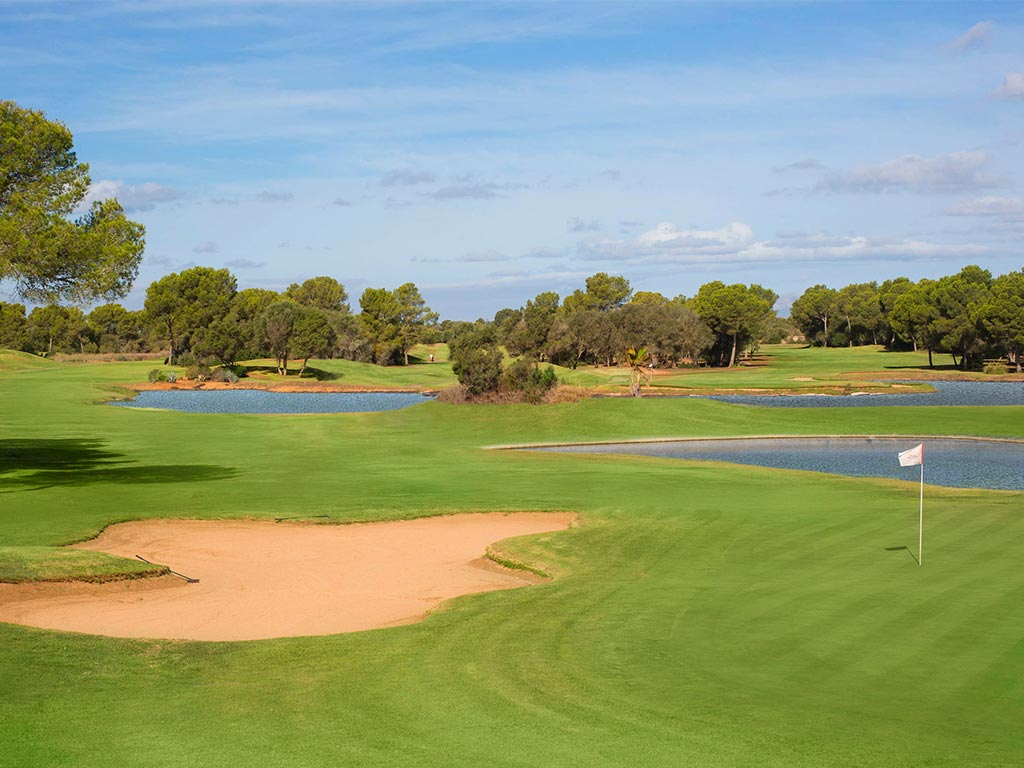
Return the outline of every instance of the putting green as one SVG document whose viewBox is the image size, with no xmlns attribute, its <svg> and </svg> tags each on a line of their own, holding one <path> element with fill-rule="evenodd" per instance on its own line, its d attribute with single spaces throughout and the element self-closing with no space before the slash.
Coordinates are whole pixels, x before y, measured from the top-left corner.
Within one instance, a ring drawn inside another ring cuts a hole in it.
<svg viewBox="0 0 1024 768">
<path fill-rule="evenodd" d="M 600 400 L 546 407 L 419 405 L 402 412 L 288 417 L 199 415 L 100 407 L 110 383 L 142 379 L 150 365 L 128 364 L 41 367 L 0 374 L 0 545 L 0 578 L 10 573 L 3 551 L 37 575 L 46 571 L 43 555 L 119 520 L 162 517 L 329 517 L 336 520 L 392 519 L 462 511 L 567 510 L 582 513 L 579 528 L 510 542 L 507 555 L 553 574 L 553 581 L 531 588 L 459 598 L 421 624 L 355 634 L 237 643 L 198 643 L 119 640 L 0 625 L 0 765 L 527 765 L 1017 765 L 1024 761 L 1024 640 L 1024 576 L 1019 569 L 1023 493 L 927 489 L 925 567 L 897 547 L 916 544 L 917 489 L 915 484 L 641 458 L 480 451 L 492 444 L 758 433 L 957 434 L 1024 437 L 1024 408 L 767 410 L 704 401 Z M 107 559 L 75 567 L 95 575 L 119 571 L 121 561 Z"/>
</svg>

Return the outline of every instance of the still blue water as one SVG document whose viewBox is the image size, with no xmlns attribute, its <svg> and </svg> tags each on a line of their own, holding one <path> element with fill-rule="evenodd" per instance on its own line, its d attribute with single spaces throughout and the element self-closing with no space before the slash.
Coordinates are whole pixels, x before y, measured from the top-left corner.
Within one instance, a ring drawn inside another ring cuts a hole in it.
<svg viewBox="0 0 1024 768">
<path fill-rule="evenodd" d="M 854 407 L 899 405 L 904 406 L 973 406 L 1024 405 L 1024 382 L 989 382 L 959 381 L 951 382 L 937 381 L 929 382 L 937 391 L 932 393 L 843 395 L 723 395 L 700 396 L 729 403 L 770 407 Z"/>
<path fill-rule="evenodd" d="M 680 459 L 700 459 L 777 468 L 806 470 L 851 476 L 882 477 L 918 481 L 921 467 L 900 467 L 896 454 L 923 442 L 925 446 L 925 483 L 943 486 L 1024 490 L 1024 443 L 1009 443 L 974 440 L 948 440 L 924 438 L 800 438 L 794 439 L 750 438 L 731 440 L 700 440 L 652 443 L 630 443 L 549 447 L 536 450 L 579 453 L 612 453 Z"/>
<path fill-rule="evenodd" d="M 142 391 L 134 400 L 113 402 L 109 404 L 127 407 L 168 409 L 196 413 L 267 414 L 343 413 L 395 410 L 423 402 L 428 398 L 417 393 L 360 392 L 298 393 L 271 392 L 258 390 L 238 389 L 234 390 L 200 390 Z"/>
</svg>

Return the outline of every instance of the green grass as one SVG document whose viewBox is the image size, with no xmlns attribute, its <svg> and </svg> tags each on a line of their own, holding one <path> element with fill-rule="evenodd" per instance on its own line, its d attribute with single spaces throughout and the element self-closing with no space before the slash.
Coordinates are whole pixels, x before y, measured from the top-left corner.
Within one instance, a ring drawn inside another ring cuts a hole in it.
<svg viewBox="0 0 1024 768">
<path fill-rule="evenodd" d="M 334 520 L 376 520 L 473 510 L 566 509 L 581 513 L 581 525 L 569 531 L 503 542 L 502 556 L 555 576 L 544 586 L 459 598 L 418 625 L 348 635 L 239 643 L 128 641 L 0 625 L 0 766 L 386 765 L 1009 766 L 1023 763 L 1024 574 L 1020 568 L 1024 494 L 928 488 L 926 502 L 926 565 L 919 568 L 901 545 L 916 549 L 916 484 L 656 459 L 484 451 L 481 446 L 530 442 L 753 434 L 966 434 L 1024 437 L 1023 408 L 758 409 L 700 400 L 606 399 L 554 406 L 448 406 L 432 402 L 397 412 L 319 416 L 218 416 L 102 407 L 111 385 L 144 378 L 152 363 L 37 367 L 0 375 L 0 575 L 46 574 L 60 544 L 82 539 L 114 521 L 156 517 L 260 517 L 329 515 Z M 807 375 L 834 376 L 847 370 L 839 351 L 806 364 Z M 106 576 L 126 563 L 113 558 L 85 569 Z M 410 370 L 380 369 L 379 380 L 392 381 Z"/>
<path fill-rule="evenodd" d="M 0 373 L 44 368 L 54 366 L 53 361 L 28 353 L 10 350 L 0 349 Z"/>
<path fill-rule="evenodd" d="M 679 388 L 697 391 L 712 391 L 726 389 L 760 389 L 805 391 L 878 390 L 890 388 L 893 383 L 878 379 L 877 373 L 889 378 L 919 379 L 939 375 L 945 378 L 988 378 L 978 373 L 962 373 L 953 367 L 948 355 L 934 355 L 935 368 L 928 367 L 928 352 L 890 352 L 879 346 L 846 348 L 814 348 L 790 345 L 765 345 L 753 359 L 733 368 L 683 368 L 660 372 L 652 379 L 652 388 Z M 557 368 L 560 379 L 567 383 L 590 387 L 628 387 L 629 373 L 626 367 L 588 367 L 573 370 Z"/>
</svg>

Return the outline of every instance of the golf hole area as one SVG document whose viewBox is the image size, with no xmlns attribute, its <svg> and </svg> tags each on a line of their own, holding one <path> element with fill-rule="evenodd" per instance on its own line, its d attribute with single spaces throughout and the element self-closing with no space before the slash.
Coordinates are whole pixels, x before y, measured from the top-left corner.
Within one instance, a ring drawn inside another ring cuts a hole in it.
<svg viewBox="0 0 1024 768">
<path fill-rule="evenodd" d="M 526 512 L 465 514 L 389 522 L 340 525 L 234 521 L 155 520 L 113 524 L 97 537 L 74 547 L 164 564 L 197 582 L 191 583 L 176 575 L 95 584 L 83 582 L 0 584 L 0 621 L 42 628 L 126 638 L 227 641 L 335 634 L 395 626 L 419 621 L 443 601 L 462 595 L 525 586 L 543 580 L 529 571 L 508 569 L 486 557 L 487 547 L 506 538 L 567 530 L 575 516 L 569 513 Z"/>
</svg>

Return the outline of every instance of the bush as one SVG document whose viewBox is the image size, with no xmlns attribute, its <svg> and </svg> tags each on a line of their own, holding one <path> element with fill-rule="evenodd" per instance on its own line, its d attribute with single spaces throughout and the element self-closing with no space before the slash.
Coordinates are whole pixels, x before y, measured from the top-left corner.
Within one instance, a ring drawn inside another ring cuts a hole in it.
<svg viewBox="0 0 1024 768">
<path fill-rule="evenodd" d="M 984 374 L 1003 374 L 1007 373 L 1008 365 L 1005 361 L 988 361 L 984 363 L 983 370 Z"/>
<path fill-rule="evenodd" d="M 557 378 L 553 366 L 548 366 L 543 370 L 525 360 L 516 360 L 501 376 L 500 389 L 521 393 L 524 401 L 532 403 L 538 403 L 542 401 L 549 390 L 557 384 Z"/>
<path fill-rule="evenodd" d="M 471 396 L 478 396 L 487 392 L 496 392 L 499 388 L 503 374 L 503 354 L 497 346 L 488 345 L 482 347 L 467 349 L 460 349 L 453 357 L 453 371 Z"/>
<path fill-rule="evenodd" d="M 205 365 L 193 364 L 187 368 L 185 376 L 188 379 L 204 382 L 210 378 L 212 374 L 211 368 Z"/>
<path fill-rule="evenodd" d="M 577 385 L 562 385 L 555 387 L 548 392 L 544 398 L 544 402 L 549 403 L 568 403 L 577 402 L 591 398 L 592 394 L 588 389 Z"/>
<path fill-rule="evenodd" d="M 159 369 L 152 369 L 148 375 L 148 381 L 152 383 L 164 382 L 167 381 L 167 374 L 163 371 Z"/>
<path fill-rule="evenodd" d="M 190 351 L 185 351 L 178 354 L 174 359 L 174 364 L 183 367 L 188 368 L 197 364 L 196 356 Z"/>
<path fill-rule="evenodd" d="M 177 374 L 173 372 L 168 372 L 165 378 L 168 383 L 175 383 L 177 380 Z"/>
<path fill-rule="evenodd" d="M 220 367 L 213 370 L 209 378 L 210 381 L 222 383 L 234 384 L 238 382 L 238 376 L 230 369 L 226 367 Z"/>
</svg>

